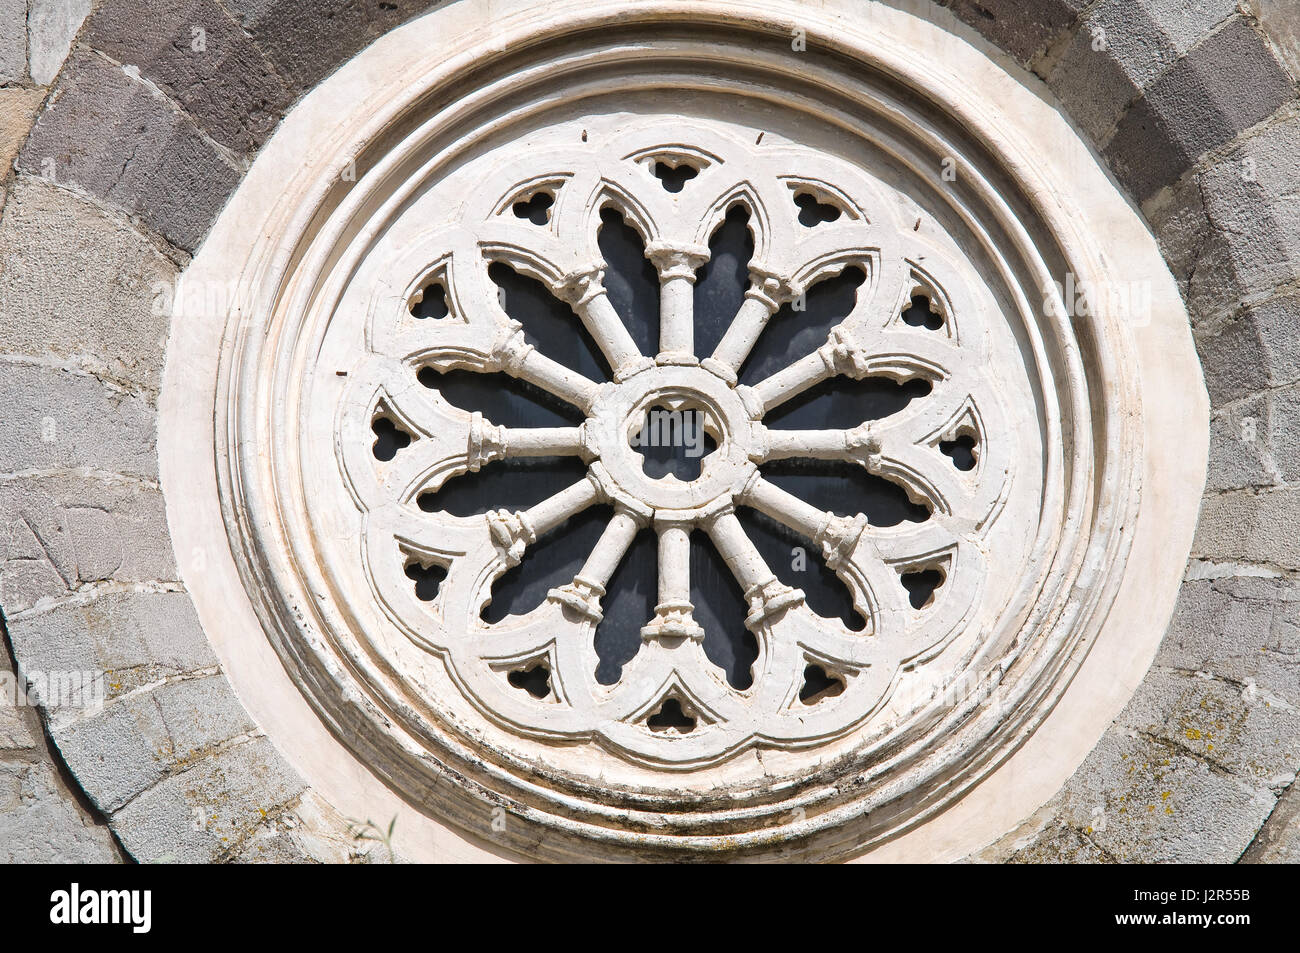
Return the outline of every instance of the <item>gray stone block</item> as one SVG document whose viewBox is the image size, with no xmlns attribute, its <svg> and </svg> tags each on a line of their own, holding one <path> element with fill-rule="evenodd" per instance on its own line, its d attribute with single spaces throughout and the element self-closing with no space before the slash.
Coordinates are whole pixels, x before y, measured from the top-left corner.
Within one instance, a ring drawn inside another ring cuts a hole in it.
<svg viewBox="0 0 1300 953">
<path fill-rule="evenodd" d="M 1066 31 L 1087 5 L 1087 0 L 948 0 L 942 5 L 950 6 L 953 13 L 1023 64 L 1028 64 Z"/>
<path fill-rule="evenodd" d="M 50 103 L 37 122 L 17 161 L 18 169 L 36 176 L 51 172 L 57 184 L 76 186 L 140 219 L 184 251 L 194 251 L 241 177 L 190 119 L 145 83 L 97 54 L 78 50 L 71 56 Z"/>
<path fill-rule="evenodd" d="M 1235 0 L 1141 0 L 1097 0 L 1076 25 L 1073 36 L 1048 80 L 1074 120 L 1097 143 L 1105 142 L 1112 129 L 1134 99 L 1185 52 L 1235 11 Z"/>
<path fill-rule="evenodd" d="M 93 468 L 149 479 L 157 478 L 154 407 L 147 398 L 111 389 L 93 377 L 56 368 L 0 361 L 0 406 L 4 406 L 5 424 L 0 430 L 0 472 L 12 473 L 32 469 Z"/>
<path fill-rule="evenodd" d="M 277 71 L 286 81 L 294 98 L 305 92 L 370 42 L 404 21 L 439 5 L 439 0 L 227 0 L 226 5 L 270 59 Z"/>
<path fill-rule="evenodd" d="M 1212 403 L 1219 406 L 1259 391 L 1292 383 L 1300 378 L 1300 295 L 1290 294 L 1270 299 L 1247 309 L 1212 334 L 1198 335 L 1197 343 Z"/>
<path fill-rule="evenodd" d="M 1274 810 L 1252 844 L 1241 858 L 1241 863 L 1300 864 L 1300 786 L 1293 784 L 1279 800 Z"/>
<path fill-rule="evenodd" d="M 110 815 L 161 778 L 185 769 L 213 752 L 222 743 L 256 729 L 224 676 L 215 675 L 166 683 L 108 706 L 103 710 L 53 730 L 53 736 L 67 765 L 100 810 Z"/>
<path fill-rule="evenodd" d="M 27 9 L 27 0 L 0 0 L 0 83 L 20 82 L 27 77 L 27 38 L 26 31 Z"/>
<path fill-rule="evenodd" d="M 1300 767 L 1300 711 L 1285 700 L 1249 683 L 1245 685 L 1182 670 L 1159 669 L 1151 671 L 1116 724 L 1142 733 L 1170 747 L 1215 766 L 1256 788 L 1282 789 L 1293 781 Z"/>
<path fill-rule="evenodd" d="M 1106 734 L 1055 800 L 1059 820 L 1066 825 L 1086 834 L 1096 846 L 1118 861 L 1146 863 L 1231 863 L 1241 856 L 1277 801 L 1268 788 L 1256 788 L 1220 770 L 1213 770 L 1208 762 L 1152 738 L 1113 729 Z"/>
<path fill-rule="evenodd" d="M 1287 570 L 1300 570 L 1300 488 L 1283 487 L 1255 493 L 1249 490 L 1232 491 L 1207 497 L 1203 505 L 1193 547 L 1193 555 L 1210 560 L 1233 560 L 1264 564 Z"/>
<path fill-rule="evenodd" d="M 1168 633 L 1157 656 L 1155 665 L 1191 672 L 1203 672 L 1280 697 L 1293 707 L 1300 707 L 1300 590 L 1292 579 L 1284 576 L 1232 576 L 1215 579 L 1194 579 L 1185 583 Z"/>
<path fill-rule="evenodd" d="M 125 847 L 138 861 L 200 863 L 221 860 L 238 853 L 259 831 L 273 824 L 279 813 L 303 791 L 303 783 L 264 737 L 223 751 L 157 783 L 112 816 L 111 824 Z"/>
<path fill-rule="evenodd" d="M 34 863 L 115 863 L 121 861 L 107 828 L 93 822 L 70 795 L 61 788 L 50 765 L 43 763 L 0 763 L 0 863 L 11 864 Z"/>
<path fill-rule="evenodd" d="M 132 65 L 180 104 L 189 116 L 216 141 L 236 152 L 251 153 L 267 138 L 289 105 L 290 94 L 267 60 L 250 39 L 215 0 L 135 0 L 131 2 L 109 2 L 99 8 L 88 25 L 83 42 L 122 63 Z"/>
<path fill-rule="evenodd" d="M 105 695 L 109 700 L 167 677 L 216 668 L 217 661 L 202 630 L 188 595 L 182 592 L 116 591 L 104 593 L 84 603 L 74 602 L 9 618 L 8 626 L 17 659 L 25 672 L 105 672 Z M 82 711 L 67 712 L 50 705 L 61 721 Z"/>
<path fill-rule="evenodd" d="M 41 85 L 51 84 L 68 55 L 76 36 L 93 5 L 93 0 L 29 0 L 28 30 L 30 53 L 30 70 L 33 81 Z"/>
<path fill-rule="evenodd" d="M 169 310 L 177 268 L 138 232 L 82 197 L 29 176 L 18 177 L 0 221 L 0 246 L 6 250 L 0 265 L 0 315 L 0 351 L 70 362 L 122 385 L 157 392 L 160 382 L 170 318 Z"/>
<path fill-rule="evenodd" d="M 1171 185 L 1192 168 L 1199 157 L 1230 142 L 1236 135 L 1271 115 L 1295 94 L 1289 75 L 1278 64 L 1267 41 L 1243 17 L 1234 17 L 1221 29 L 1201 42 L 1156 80 L 1120 122 L 1104 153 L 1119 178 L 1141 202 L 1163 187 Z"/>
<path fill-rule="evenodd" d="M 1271 401 L 1267 396 L 1260 395 L 1213 414 L 1210 425 L 1210 442 L 1206 489 L 1210 492 L 1277 485 L 1280 481 L 1274 464 Z"/>
<path fill-rule="evenodd" d="M 29 609 L 41 598 L 64 598 L 88 583 L 113 581 L 123 583 L 174 582 L 179 579 L 169 540 L 162 494 L 158 489 L 131 481 L 119 481 L 67 473 L 0 483 L 0 603 L 10 615 Z M 49 571 L 37 573 L 31 570 L 38 567 Z"/>
<path fill-rule="evenodd" d="M 1182 287 L 1194 325 L 1216 334 L 1225 317 L 1248 305 L 1260 308 L 1259 330 L 1266 349 L 1257 358 L 1270 364 L 1269 384 L 1295 380 L 1293 367 L 1297 348 L 1297 304 L 1293 283 L 1300 270 L 1300 198 L 1293 185 L 1300 173 L 1300 116 L 1270 124 L 1239 143 L 1221 159 L 1146 205 L 1145 209 L 1172 270 Z M 1276 294 L 1278 287 L 1288 287 L 1290 293 Z"/>
<path fill-rule="evenodd" d="M 1281 479 L 1289 483 L 1300 481 L 1300 387 L 1290 386 L 1273 391 L 1270 395 L 1270 453 Z"/>
</svg>

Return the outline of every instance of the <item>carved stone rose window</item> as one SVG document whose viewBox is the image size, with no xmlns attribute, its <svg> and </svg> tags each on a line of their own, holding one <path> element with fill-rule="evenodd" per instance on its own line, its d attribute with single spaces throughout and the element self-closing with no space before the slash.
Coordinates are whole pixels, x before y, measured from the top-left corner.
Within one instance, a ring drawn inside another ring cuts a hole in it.
<svg viewBox="0 0 1300 953">
<path fill-rule="evenodd" d="M 1041 486 L 1041 449 L 1005 419 L 1004 405 L 1033 408 L 1028 376 L 997 304 L 941 225 L 895 188 L 828 152 L 800 145 L 771 128 L 721 120 L 704 100 L 690 118 L 586 114 L 489 149 L 413 201 L 352 280 L 315 360 L 307 405 L 337 407 L 333 435 L 308 442 L 323 483 L 343 478 L 361 518 L 342 557 L 360 562 L 385 614 L 414 645 L 445 662 L 465 700 L 502 727 L 525 736 L 591 742 L 620 757 L 674 767 L 717 761 L 752 746 L 804 747 L 840 737 L 877 711 L 902 665 L 936 655 L 979 615 L 981 597 L 1003 597 L 984 585 L 988 547 L 1018 559 Z M 490 623 L 482 618 L 498 579 L 592 506 L 605 508 L 604 527 L 579 569 L 529 611 Z M 765 475 L 767 464 L 839 460 L 902 489 L 917 516 L 885 527 L 859 509 L 825 512 Z M 657 535 L 657 597 L 652 617 L 637 620 L 642 644 L 610 684 L 601 683 L 598 650 L 608 589 L 636 535 L 649 528 Z M 708 655 L 693 603 L 731 595 L 693 585 L 691 533 L 699 531 L 716 550 L 735 582 L 758 653 L 738 687 Z M 788 529 L 842 580 L 863 623 L 856 630 L 814 611 L 799 588 L 778 577 L 737 517 L 745 507 Z M 497 460 L 575 457 L 586 474 L 527 508 L 495 507 L 486 489 L 475 512 L 449 512 L 440 490 Z M 535 281 L 570 308 L 571 336 L 585 328 L 609 371 L 594 380 L 547 356 L 548 343 L 510 316 L 513 293 L 490 279 L 498 266 Z M 576 427 L 506 427 L 447 395 L 445 379 L 459 369 L 524 381 L 583 415 Z M 695 285 L 728 221 L 740 217 L 753 243 L 742 300 L 717 342 L 696 340 Z M 610 267 L 598 237 L 621 226 L 631 229 L 657 280 L 657 340 L 639 346 L 636 308 L 616 306 L 603 282 Z M 814 324 L 819 285 L 852 269 L 860 279 L 847 314 L 801 354 L 802 333 L 752 375 L 750 358 L 770 322 Z M 781 427 L 766 418 L 820 385 L 815 412 L 864 381 L 916 396 L 895 414 L 873 421 L 861 387 L 849 426 Z M 649 474 L 637 440 L 686 444 L 696 425 L 715 445 L 692 478 Z M 938 580 L 915 607 L 906 588 L 914 577 Z M 1009 499 L 1021 526 L 992 535 Z"/>
<path fill-rule="evenodd" d="M 796 5 L 640 3 L 588 8 L 563 0 L 546 20 L 506 14 L 487 29 L 470 7 L 433 14 L 385 39 L 345 87 L 328 80 L 268 147 L 185 282 L 235 271 L 240 286 L 223 332 L 195 328 L 169 375 L 199 367 L 211 401 L 176 401 L 214 449 L 205 471 L 175 444 L 166 480 L 187 474 L 217 502 L 171 514 L 181 545 L 221 526 L 231 555 L 186 577 L 214 636 L 239 684 L 241 640 L 264 639 L 341 754 L 297 753 L 327 787 L 348 758 L 429 819 L 536 858 L 853 856 L 928 824 L 1018 754 L 1057 708 L 1073 719 L 1058 737 L 1098 733 L 1150 657 L 1189 543 L 1197 466 L 1178 461 L 1171 408 L 1152 403 L 1150 386 L 1195 368 L 1174 289 L 1148 237 L 1070 132 L 1027 120 L 1042 108 L 979 52 L 900 11 L 804 10 Z M 291 723 L 283 693 L 250 666 L 242 688 L 270 725 Z M 461 56 L 434 65 L 418 51 L 439 30 L 462 36 Z M 1100 292 L 1142 281 L 1146 315 Z M 918 67 L 908 53 L 922 37 L 942 56 Z M 1149 585 L 1135 588 L 1123 568 L 1140 552 Z M 292 757 L 301 728 L 267 728 Z"/>
</svg>

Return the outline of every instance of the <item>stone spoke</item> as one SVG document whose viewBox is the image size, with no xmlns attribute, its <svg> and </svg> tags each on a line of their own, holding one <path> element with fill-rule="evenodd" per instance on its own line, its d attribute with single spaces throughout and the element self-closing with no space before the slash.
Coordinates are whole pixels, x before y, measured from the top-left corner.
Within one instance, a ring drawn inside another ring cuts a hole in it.
<svg viewBox="0 0 1300 953">
<path fill-rule="evenodd" d="M 600 622 L 603 617 L 601 605 L 609 581 L 625 556 L 635 537 L 644 523 L 626 509 L 619 508 L 602 534 L 596 545 L 571 583 L 549 592 L 548 599 L 559 604 L 588 619 L 593 625 Z"/>
</svg>

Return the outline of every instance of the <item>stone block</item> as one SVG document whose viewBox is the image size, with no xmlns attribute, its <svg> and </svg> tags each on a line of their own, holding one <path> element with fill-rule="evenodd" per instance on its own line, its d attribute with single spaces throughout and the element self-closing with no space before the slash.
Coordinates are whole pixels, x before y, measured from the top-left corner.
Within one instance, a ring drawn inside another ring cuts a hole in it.
<svg viewBox="0 0 1300 953">
<path fill-rule="evenodd" d="M 1300 6 L 1292 0 L 1249 0 L 1251 9 L 1259 21 L 1261 29 L 1270 40 L 1279 59 L 1287 68 L 1293 78 L 1300 83 Z"/>
<path fill-rule="evenodd" d="M 185 769 L 211 753 L 218 745 L 255 728 L 224 676 L 216 675 L 165 683 L 119 701 L 98 712 L 53 730 L 53 736 L 65 761 L 87 793 L 104 814 L 113 813 L 159 779 Z"/>
<path fill-rule="evenodd" d="M 11 316 L 0 320 L 0 351 L 71 363 L 123 386 L 155 392 L 159 388 L 170 317 L 171 294 L 177 269 L 151 242 L 95 204 L 39 179 L 20 175 L 9 198 L 0 227 L 0 246 L 6 250 L 0 265 L 0 314 Z"/>
<path fill-rule="evenodd" d="M 1274 810 L 1252 844 L 1241 858 L 1241 863 L 1300 864 L 1300 786 L 1293 784 L 1279 800 Z"/>
<path fill-rule="evenodd" d="M 267 138 L 289 105 L 290 94 L 260 50 L 215 0 L 139 0 L 129 3 L 104 3 L 89 22 L 83 42 L 122 63 L 138 67 L 140 74 L 161 88 L 214 140 L 235 152 L 251 153 Z"/>
<path fill-rule="evenodd" d="M 119 67 L 96 53 L 79 50 L 72 54 L 50 103 L 37 122 L 17 161 L 20 171 L 53 178 L 57 184 L 73 185 L 140 219 L 184 251 L 194 251 L 241 177 L 207 137 L 165 97 L 140 80 L 134 67 Z"/>
<path fill-rule="evenodd" d="M 0 0 L 0 83 L 22 82 L 27 77 L 27 36 L 26 32 L 27 12 L 27 0 Z"/>
<path fill-rule="evenodd" d="M 0 603 L 10 615 L 29 609 L 41 598 L 62 598 L 90 583 L 113 581 L 122 583 L 175 582 L 178 575 L 168 536 L 163 500 L 160 490 L 137 482 L 62 473 L 0 483 Z"/>
<path fill-rule="evenodd" d="M 11 864 L 38 863 L 115 863 L 121 860 L 107 828 L 96 824 L 58 782 L 52 767 L 46 763 L 0 763 L 0 863 Z"/>
<path fill-rule="evenodd" d="M 1221 405 L 1260 391 L 1292 383 L 1300 378 L 1300 295 L 1290 294 L 1270 299 L 1250 307 L 1211 334 L 1198 335 L 1197 344 L 1205 372 L 1207 387 L 1213 404 Z"/>
<path fill-rule="evenodd" d="M 1193 547 L 1193 555 L 1212 560 L 1235 560 L 1265 564 L 1288 570 L 1300 569 L 1300 488 L 1283 487 L 1255 493 L 1249 490 L 1232 491 L 1207 497 L 1203 505 Z"/>
<path fill-rule="evenodd" d="M 1177 182 L 1203 154 L 1227 144 L 1241 132 L 1268 117 L 1295 95 L 1292 81 L 1273 56 L 1270 45 L 1246 19 L 1238 16 L 1193 48 L 1160 76 L 1122 119 L 1104 153 L 1120 180 L 1142 202 L 1161 188 Z"/>
<path fill-rule="evenodd" d="M 157 479 L 157 455 L 155 443 L 156 412 L 149 399 L 110 388 L 94 377 L 61 369 L 5 361 L 0 364 L 0 406 L 5 407 L 5 425 L 0 430 L 0 468 L 11 473 L 32 469 L 92 468 L 150 479 Z"/>
<path fill-rule="evenodd" d="M 25 672 L 69 673 L 104 672 L 104 695 L 109 700 L 167 677 L 216 668 L 217 662 L 202 630 L 188 595 L 182 592 L 116 591 L 102 594 L 83 602 L 71 602 L 10 617 L 8 625 L 16 657 Z M 57 723 L 83 714 L 81 709 L 69 711 L 49 705 Z"/>
<path fill-rule="evenodd" d="M 262 829 L 275 822 L 275 817 L 303 791 L 303 783 L 264 737 L 227 749 L 157 783 L 113 815 L 112 826 L 128 851 L 140 862 L 205 863 L 235 855 Z"/>
<path fill-rule="evenodd" d="M 226 5 L 269 58 L 277 71 L 287 82 L 294 98 L 305 92 L 370 42 L 408 19 L 439 5 L 439 0 L 228 0 Z"/>
<path fill-rule="evenodd" d="M 1271 400 L 1266 396 L 1258 395 L 1213 414 L 1210 426 L 1210 442 L 1206 489 L 1213 492 L 1250 487 L 1266 487 L 1280 483 L 1272 452 L 1272 431 Z"/>
<path fill-rule="evenodd" d="M 1156 665 L 1192 672 L 1206 672 L 1244 686 L 1252 686 L 1267 694 L 1277 696 L 1293 707 L 1300 707 L 1300 589 L 1287 576 L 1247 575 L 1227 575 L 1220 578 L 1189 580 L 1183 587 L 1170 628 L 1156 659 Z"/>
<path fill-rule="evenodd" d="M 1087 0 L 977 0 L 950 0 L 947 4 L 953 13 L 1023 64 L 1028 64 L 1071 26 L 1087 4 Z"/>
<path fill-rule="evenodd" d="M 1098 848 L 1119 861 L 1145 863 L 1231 863 L 1241 856 L 1277 802 L 1268 788 L 1256 788 L 1220 770 L 1212 770 L 1209 763 L 1152 738 L 1112 728 L 1106 734 L 1055 800 L 1059 819 L 1065 825 L 1085 833 Z"/>
<path fill-rule="evenodd" d="M 0 89 L 0 175 L 7 172 L 30 128 L 37 110 L 45 95 L 45 90 L 39 88 L 5 87 Z"/>
<path fill-rule="evenodd" d="M 53 82 L 68 55 L 76 36 L 93 5 L 93 0 L 29 0 L 28 35 L 30 50 L 30 70 L 33 81 L 46 87 Z"/>
<path fill-rule="evenodd" d="M 1300 711 L 1281 698 L 1253 684 L 1229 682 L 1203 673 L 1158 669 L 1151 672 L 1117 722 L 1231 774 L 1253 787 L 1280 790 L 1293 782 L 1300 767 Z"/>
</svg>

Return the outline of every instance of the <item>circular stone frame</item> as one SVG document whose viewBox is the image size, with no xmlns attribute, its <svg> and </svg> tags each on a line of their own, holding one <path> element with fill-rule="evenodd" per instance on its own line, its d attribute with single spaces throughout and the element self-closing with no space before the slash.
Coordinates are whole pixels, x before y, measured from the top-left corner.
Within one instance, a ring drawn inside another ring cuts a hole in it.
<svg viewBox="0 0 1300 953">
<path fill-rule="evenodd" d="M 489 3 L 467 2 L 435 11 L 382 38 L 303 99 L 266 146 L 184 277 L 178 300 L 236 281 L 234 303 L 225 326 L 181 310 L 174 325 L 160 411 L 162 477 L 176 549 L 201 619 L 240 696 L 277 746 L 326 799 L 348 816 L 367 816 L 403 795 L 412 857 L 429 857 L 478 833 L 485 843 L 540 859 L 706 856 L 941 859 L 983 846 L 1045 802 L 1077 766 L 1143 677 L 1168 621 L 1191 543 L 1208 445 L 1206 398 L 1181 299 L 1153 238 L 1080 139 L 1054 110 L 969 44 L 906 12 L 834 0 L 811 10 L 794 3 L 580 3 L 562 0 L 537 13 L 497 14 Z M 581 797 L 553 806 L 530 792 L 523 776 L 502 784 L 472 750 L 439 760 L 395 729 L 305 622 L 311 598 L 285 596 L 274 566 L 242 543 L 273 530 L 258 507 L 244 507 L 259 448 L 239 443 L 241 428 L 226 416 L 245 369 L 256 367 L 308 240 L 317 241 L 351 202 L 365 203 L 367 176 L 409 176 L 398 146 L 431 114 L 436 122 L 455 112 L 447 90 L 478 68 L 582 40 L 616 24 L 620 30 L 720 32 L 769 40 L 805 30 L 808 44 L 877 82 L 867 106 L 917 125 L 920 115 L 883 93 L 893 88 L 932 113 L 920 126 L 959 132 L 981 152 L 964 154 L 936 136 L 930 161 L 954 156 L 989 205 L 1003 205 L 1009 233 L 1026 217 L 1041 223 L 1072 272 L 1093 288 L 1149 281 L 1151 321 L 1136 325 L 1101 302 L 1069 322 L 1082 346 L 1065 379 L 1091 374 L 1106 387 L 1092 398 L 1105 409 L 1095 433 L 1114 453 L 1086 491 L 1092 543 L 1070 570 L 1070 597 L 1037 637 L 1057 645 L 1026 654 L 1027 665 L 1007 668 L 995 688 L 946 712 L 938 751 L 921 744 L 890 754 L 907 768 L 882 786 L 843 769 L 767 799 L 758 824 L 697 802 L 670 812 L 707 833 L 663 833 L 663 811 L 620 829 L 594 824 Z M 433 67 L 423 60 L 433 44 L 460 54 Z M 489 820 L 498 805 L 513 817 L 501 830 Z M 915 50 L 927 50 L 927 66 L 916 65 Z M 998 197 L 1014 195 L 1014 212 Z"/>
</svg>

